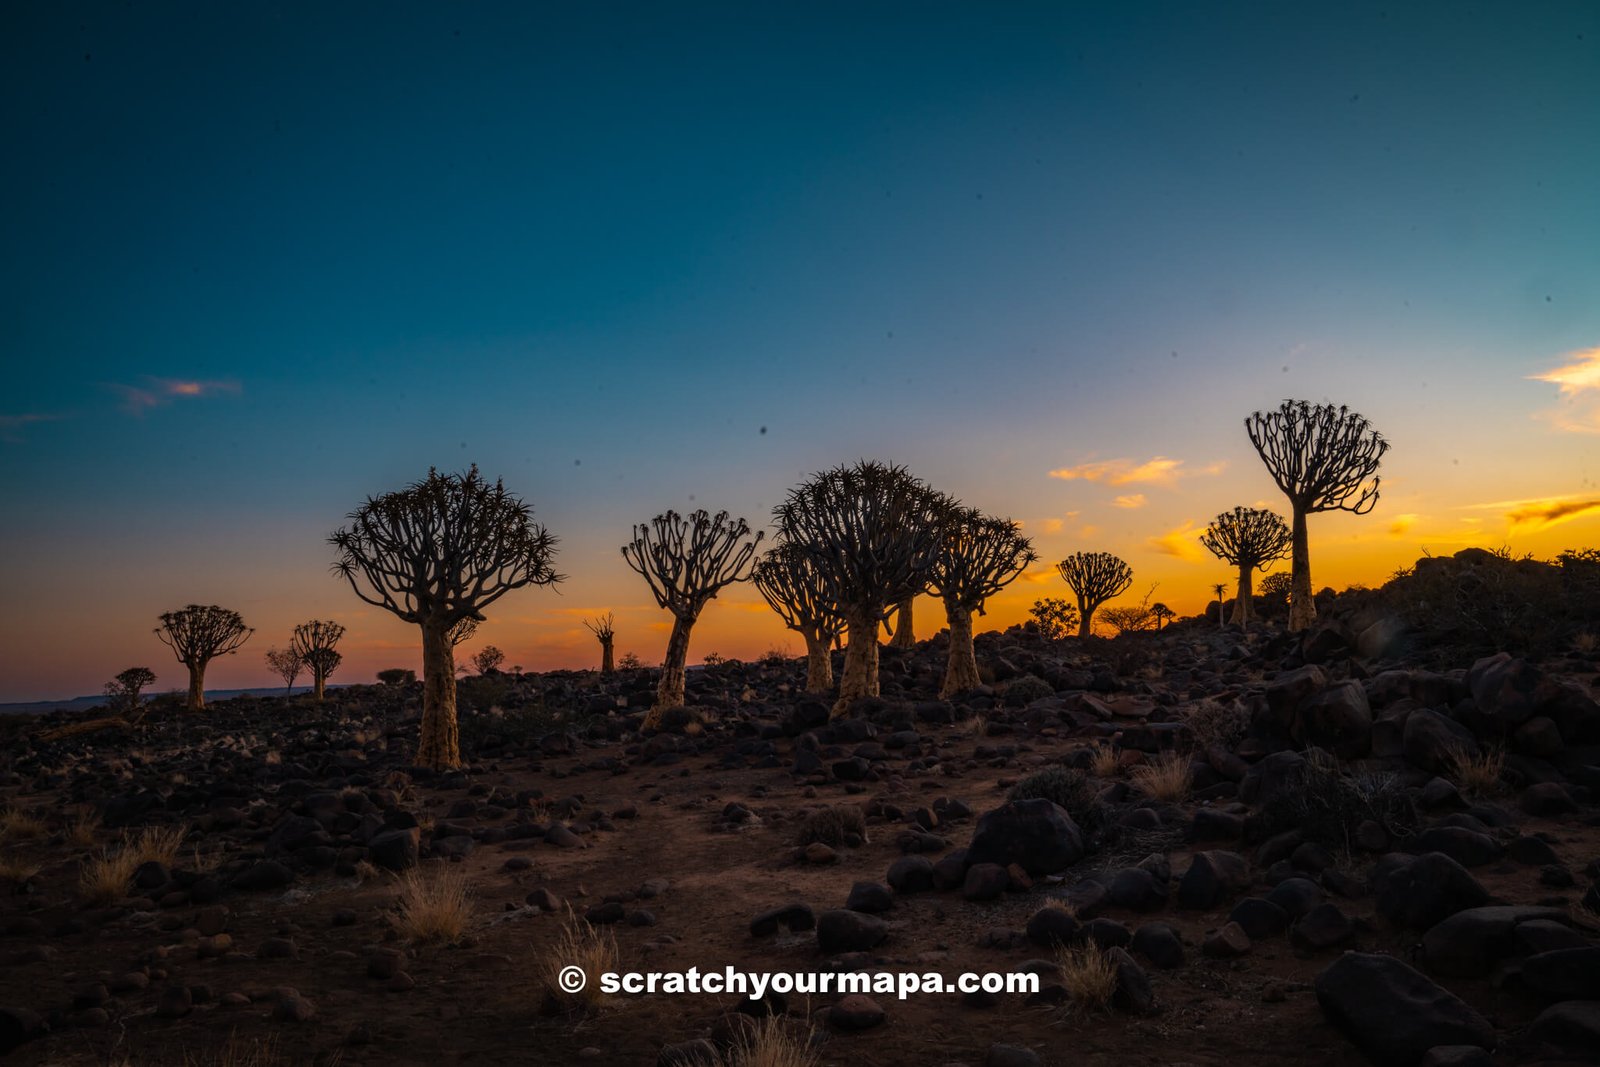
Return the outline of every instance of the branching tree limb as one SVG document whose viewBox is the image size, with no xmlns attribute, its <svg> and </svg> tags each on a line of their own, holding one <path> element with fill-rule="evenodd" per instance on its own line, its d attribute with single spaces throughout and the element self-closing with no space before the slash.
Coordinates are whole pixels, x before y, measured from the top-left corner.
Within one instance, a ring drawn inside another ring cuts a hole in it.
<svg viewBox="0 0 1600 1067">
<path fill-rule="evenodd" d="M 1277 485 L 1289 500 L 1292 511 L 1292 544 L 1290 632 L 1308 629 L 1316 615 L 1312 596 L 1306 523 L 1308 514 L 1340 509 L 1359 515 L 1368 513 L 1378 501 L 1380 479 L 1375 475 L 1389 444 L 1366 419 L 1344 406 L 1312 405 L 1305 401 L 1285 400 L 1276 411 L 1254 413 L 1245 420 L 1247 434 Z"/>
<path fill-rule="evenodd" d="M 487 484 L 474 465 L 466 474 L 442 475 L 432 469 L 425 480 L 369 500 L 350 515 L 350 525 L 335 532 L 329 540 L 339 553 L 333 567 L 362 601 L 385 609 L 422 629 L 424 670 L 423 720 L 417 762 L 436 769 L 460 766 L 452 629 L 468 620 L 482 620 L 483 609 L 517 588 L 554 585 L 563 579 L 551 566 L 557 540 L 532 520 L 530 507 L 506 491 L 502 483 Z"/>
<path fill-rule="evenodd" d="M 255 630 L 246 626 L 238 613 L 215 605 L 207 606 L 192 604 L 178 611 L 165 613 L 160 616 L 161 624 L 155 631 L 156 636 L 173 650 L 177 660 L 189 668 L 190 680 L 187 707 L 191 710 L 202 710 L 204 706 L 204 677 L 208 663 L 216 657 L 236 652 Z"/>
<path fill-rule="evenodd" d="M 1132 569 L 1120 558 L 1106 552 L 1078 552 L 1057 563 L 1057 570 L 1075 593 L 1080 615 L 1079 638 L 1087 638 L 1092 632 L 1092 621 L 1095 610 L 1106 601 L 1125 592 L 1132 584 Z"/>
<path fill-rule="evenodd" d="M 782 619 L 786 627 L 800 634 L 805 641 L 807 652 L 807 693 L 828 692 L 833 686 L 831 652 L 832 644 L 843 631 L 844 623 L 835 606 L 825 595 L 823 585 L 808 554 L 793 543 L 780 541 L 753 567 L 752 580 L 766 601 Z"/>
<path fill-rule="evenodd" d="M 941 689 L 941 699 L 980 685 L 973 643 L 973 613 L 984 614 L 985 601 L 1015 580 L 1037 557 L 1028 538 L 1021 534 L 1019 525 L 1011 520 L 987 516 L 975 508 L 953 508 L 948 511 L 941 532 L 940 547 L 928 576 L 929 589 L 944 602 L 950 636 L 947 666 Z"/>
<path fill-rule="evenodd" d="M 658 516 L 649 524 L 635 525 L 631 542 L 620 549 L 629 566 L 645 578 L 659 606 L 671 612 L 674 618 L 655 704 L 644 723 L 644 728 L 658 728 L 665 710 L 683 706 L 686 660 L 691 629 L 706 604 L 728 585 L 745 579 L 763 533 L 757 531 L 752 540 L 750 527 L 745 519 L 732 520 L 726 511 L 712 516 L 703 509 L 684 517 L 673 511 Z"/>
<path fill-rule="evenodd" d="M 264 659 L 269 668 L 283 680 L 286 686 L 285 697 L 291 695 L 294 682 L 306 665 L 303 659 L 293 648 L 285 649 L 271 648 L 264 654 Z"/>
<path fill-rule="evenodd" d="M 1217 557 L 1237 567 L 1239 576 L 1232 623 L 1245 628 L 1253 616 L 1253 572 L 1257 569 L 1266 570 L 1270 564 L 1289 555 L 1292 541 L 1291 531 L 1279 516 L 1269 510 L 1235 507 L 1232 511 L 1219 514 L 1200 537 L 1201 543 Z"/>
</svg>

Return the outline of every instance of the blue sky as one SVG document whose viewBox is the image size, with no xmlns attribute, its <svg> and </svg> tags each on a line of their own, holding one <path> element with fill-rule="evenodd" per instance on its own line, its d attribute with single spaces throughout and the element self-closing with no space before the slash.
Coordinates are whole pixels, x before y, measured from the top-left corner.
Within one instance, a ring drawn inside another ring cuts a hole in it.
<svg viewBox="0 0 1600 1067">
<path fill-rule="evenodd" d="M 1236 503 L 1277 503 L 1239 428 L 1244 414 L 1292 395 L 1352 404 L 1395 441 L 1379 513 L 1320 524 L 1332 578 L 1373 581 L 1480 512 L 1494 519 L 1477 537 L 1543 549 L 1594 536 L 1587 512 L 1551 532 L 1503 521 L 1506 501 L 1587 499 L 1596 490 L 1590 351 L 1600 347 L 1599 12 L 1587 4 L 1456 5 L 685 5 L 42 5 L 8 14 L 0 50 L 6 168 L 0 171 L 0 330 L 9 384 L 0 407 L 0 484 L 12 505 L 0 536 L 0 578 L 19 600 L 0 637 L 25 655 L 0 666 L 0 699 L 72 695 L 137 662 L 178 677 L 149 633 L 156 613 L 189 601 L 231 602 L 262 630 L 220 680 L 266 684 L 259 654 L 303 617 L 351 618 L 355 671 L 414 655 L 414 635 L 371 614 L 327 576 L 326 535 L 363 496 L 473 461 L 524 495 L 563 542 L 564 591 L 514 595 L 484 633 L 529 666 L 578 665 L 592 656 L 581 612 L 618 609 L 621 647 L 659 657 L 660 620 L 616 551 L 631 525 L 669 507 L 725 507 L 756 521 L 804 473 L 864 455 L 902 462 L 972 504 L 1028 522 L 1047 561 L 1082 547 L 1120 551 L 1177 607 L 1197 609 L 1217 567 L 1160 546 Z M 702 623 L 724 654 L 755 654 L 783 636 L 741 590 Z M 1051 478 L 1090 463 L 1122 462 L 1124 475 L 1155 457 L 1177 459 L 1188 476 Z M 1017 587 L 1005 610 L 1062 590 L 1040 582 Z"/>
</svg>

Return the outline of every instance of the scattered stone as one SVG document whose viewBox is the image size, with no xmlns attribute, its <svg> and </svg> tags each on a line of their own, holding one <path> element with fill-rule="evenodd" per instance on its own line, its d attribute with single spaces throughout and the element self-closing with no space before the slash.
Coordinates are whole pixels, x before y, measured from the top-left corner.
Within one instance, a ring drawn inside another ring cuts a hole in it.
<svg viewBox="0 0 1600 1067">
<path fill-rule="evenodd" d="M 886 1016 L 884 1009 L 868 996 L 857 994 L 853 994 L 843 998 L 829 1009 L 827 1020 L 829 1024 L 841 1030 L 856 1032 L 866 1030 L 884 1023 Z"/>
<path fill-rule="evenodd" d="M 831 955 L 843 952 L 867 951 L 880 943 L 888 936 L 888 924 L 884 920 L 857 912 L 843 909 L 824 911 L 817 919 L 816 934 L 819 947 L 824 954 Z"/>
<path fill-rule="evenodd" d="M 1495 1045 L 1494 1028 L 1471 1007 L 1395 957 L 1349 952 L 1320 973 L 1314 983 L 1317 999 L 1328 1018 L 1370 1059 L 1382 1067 L 1412 1067 L 1432 1048 L 1442 1045 L 1467 1045 L 1488 1049 Z"/>
</svg>

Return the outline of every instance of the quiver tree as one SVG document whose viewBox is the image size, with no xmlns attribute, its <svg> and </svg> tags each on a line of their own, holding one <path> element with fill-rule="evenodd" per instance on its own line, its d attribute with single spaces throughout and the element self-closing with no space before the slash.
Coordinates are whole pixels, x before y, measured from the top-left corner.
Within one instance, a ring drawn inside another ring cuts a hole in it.
<svg viewBox="0 0 1600 1067">
<path fill-rule="evenodd" d="M 607 674 L 615 671 L 614 660 L 614 613 L 609 612 L 604 615 L 584 621 L 583 625 L 595 635 L 602 648 L 601 674 Z"/>
<path fill-rule="evenodd" d="M 1361 516 L 1375 507 L 1379 494 L 1378 467 L 1390 444 L 1363 417 L 1344 406 L 1312 405 L 1304 401 L 1285 400 L 1276 411 L 1254 413 L 1245 420 L 1246 433 L 1274 480 L 1290 502 L 1292 513 L 1292 539 L 1289 629 L 1292 633 L 1308 628 L 1315 618 L 1308 554 L 1307 519 L 1308 514 L 1341 509 Z"/>
<path fill-rule="evenodd" d="M 725 586 L 745 579 L 763 532 L 753 535 L 746 519 L 732 520 L 726 511 L 713 516 L 701 508 L 685 518 L 672 510 L 634 528 L 632 541 L 620 550 L 630 566 L 645 578 L 659 606 L 672 613 L 674 621 L 663 664 L 655 704 L 643 723 L 645 728 L 658 728 L 665 710 L 683 706 L 687 654 L 691 630 L 703 608 Z"/>
<path fill-rule="evenodd" d="M 1155 620 L 1157 631 L 1161 630 L 1168 622 L 1176 617 L 1176 612 L 1162 602 L 1158 602 L 1150 607 L 1150 615 Z"/>
<path fill-rule="evenodd" d="M 131 667 L 120 672 L 104 686 L 104 690 L 113 713 L 122 715 L 132 721 L 136 721 L 143 711 L 142 691 L 157 680 L 154 672 L 147 667 Z"/>
<path fill-rule="evenodd" d="M 878 628 L 896 604 L 924 589 L 940 545 L 941 523 L 953 502 L 899 466 L 861 461 L 817 474 L 791 491 L 773 513 L 782 538 L 807 556 L 817 576 L 820 594 L 842 617 L 849 636 L 834 717 L 844 716 L 853 700 L 878 693 Z"/>
<path fill-rule="evenodd" d="M 187 707 L 191 710 L 202 710 L 204 706 L 204 678 L 207 665 L 213 658 L 236 652 L 255 630 L 244 625 L 240 613 L 214 605 L 206 606 L 191 604 L 178 611 L 164 613 L 160 616 L 161 624 L 154 632 L 159 639 L 173 650 L 178 661 L 188 668 L 190 677 Z"/>
<path fill-rule="evenodd" d="M 321 702 L 324 698 L 326 681 L 336 670 L 342 662 L 342 654 L 335 648 L 345 632 L 345 627 L 333 621 L 312 620 L 295 627 L 292 639 L 291 646 L 312 671 L 314 699 Z"/>
<path fill-rule="evenodd" d="M 1029 564 L 1037 559 L 1029 539 L 1021 534 L 1019 525 L 1011 520 L 987 516 L 976 509 L 950 508 L 943 524 L 938 551 L 928 578 L 929 589 L 944 602 L 950 637 L 947 666 L 940 694 L 942 699 L 980 684 L 973 643 L 973 612 L 983 615 L 986 600 L 1017 578 Z"/>
<path fill-rule="evenodd" d="M 914 628 L 914 607 L 915 595 L 902 598 L 895 607 L 892 638 L 889 643 L 891 647 L 902 650 L 912 650 L 916 643 Z"/>
<path fill-rule="evenodd" d="M 416 763 L 437 769 L 458 767 L 461 763 L 456 705 L 453 630 L 469 619 L 481 620 L 483 609 L 511 591 L 528 586 L 549 586 L 563 580 L 551 566 L 557 540 L 531 518 L 531 507 L 506 491 L 502 482 L 486 483 L 475 465 L 465 474 L 441 475 L 431 468 L 427 479 L 367 501 L 349 516 L 350 525 L 335 532 L 329 540 L 339 553 L 334 569 L 363 601 L 390 611 L 403 621 L 419 625 L 422 633 L 424 682 L 422 723 Z"/>
<path fill-rule="evenodd" d="M 1219 514 L 1200 537 L 1201 543 L 1218 558 L 1238 568 L 1238 582 L 1231 622 L 1242 627 L 1247 626 L 1253 615 L 1253 572 L 1257 569 L 1266 570 L 1271 564 L 1289 554 L 1291 543 L 1291 531 L 1279 516 L 1269 510 L 1235 507 L 1232 511 Z"/>
<path fill-rule="evenodd" d="M 273 647 L 264 654 L 264 660 L 268 667 L 284 681 L 286 688 L 285 697 L 291 695 L 294 682 L 305 667 L 305 663 L 293 649 L 280 649 Z"/>
<path fill-rule="evenodd" d="M 843 630 L 843 621 L 823 592 L 822 584 L 809 555 L 791 542 L 779 542 L 752 568 L 752 580 L 763 597 L 784 622 L 785 626 L 801 635 L 807 648 L 807 671 L 806 692 L 825 693 L 833 686 L 831 647 Z"/>
<path fill-rule="evenodd" d="M 1058 571 L 1075 594 L 1080 618 L 1078 635 L 1080 639 L 1089 637 L 1092 632 L 1093 614 L 1100 605 L 1126 591 L 1132 583 L 1132 572 L 1127 563 L 1114 555 L 1103 552 L 1078 552 L 1057 563 Z"/>
</svg>

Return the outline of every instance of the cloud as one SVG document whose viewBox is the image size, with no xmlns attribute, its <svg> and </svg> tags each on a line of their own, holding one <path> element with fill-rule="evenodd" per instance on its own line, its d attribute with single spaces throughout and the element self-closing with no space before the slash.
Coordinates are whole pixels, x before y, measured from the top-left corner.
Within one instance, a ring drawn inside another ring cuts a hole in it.
<svg viewBox="0 0 1600 1067">
<path fill-rule="evenodd" d="M 199 398 L 220 393 L 239 394 L 242 390 L 238 382 L 230 380 L 204 380 L 147 378 L 143 386 L 133 386 L 114 382 L 110 387 L 121 395 L 123 411 L 139 417 L 148 411 L 181 398 Z"/>
<path fill-rule="evenodd" d="M 13 415 L 0 415 L 0 442 L 17 443 L 23 441 L 23 431 L 27 426 L 42 422 L 57 421 L 63 417 L 58 415 L 35 413 L 26 413 Z"/>
<path fill-rule="evenodd" d="M 1136 509 L 1144 506 L 1147 498 L 1141 493 L 1135 493 L 1116 497 L 1112 502 L 1114 506 L 1127 509 Z"/>
<path fill-rule="evenodd" d="M 1184 461 L 1161 456 L 1157 456 L 1141 463 L 1127 458 L 1086 463 L 1049 471 L 1049 476 L 1062 480 L 1082 480 L 1116 486 L 1140 484 L 1171 486 L 1182 478 L 1200 475 L 1217 475 L 1225 468 L 1225 463 L 1215 462 L 1198 469 L 1185 469 Z"/>
<path fill-rule="evenodd" d="M 1187 561 L 1200 561 L 1205 559 L 1206 555 L 1197 541 L 1204 529 L 1186 520 L 1181 526 L 1174 528 L 1159 536 L 1149 538 L 1146 543 L 1157 552 Z"/>
<path fill-rule="evenodd" d="M 1590 496 L 1566 495 L 1550 497 L 1500 501 L 1465 506 L 1470 510 L 1486 510 L 1499 511 L 1509 524 L 1512 532 L 1535 532 L 1554 525 L 1600 511 L 1600 497 Z"/>
<path fill-rule="evenodd" d="M 1388 529 L 1390 535 L 1396 537 L 1404 536 L 1417 522 L 1421 516 L 1414 513 L 1406 513 L 1395 516 Z"/>
<path fill-rule="evenodd" d="M 1571 353 L 1567 364 L 1543 373 L 1529 376 L 1529 380 L 1557 384 L 1560 403 L 1555 406 L 1536 413 L 1536 417 L 1547 420 L 1561 430 L 1585 433 L 1600 433 L 1600 346 Z"/>
<path fill-rule="evenodd" d="M 1039 528 L 1041 533 L 1046 534 L 1055 534 L 1061 532 L 1065 524 L 1064 520 L 1060 518 L 1050 518 L 1041 521 Z"/>
</svg>

